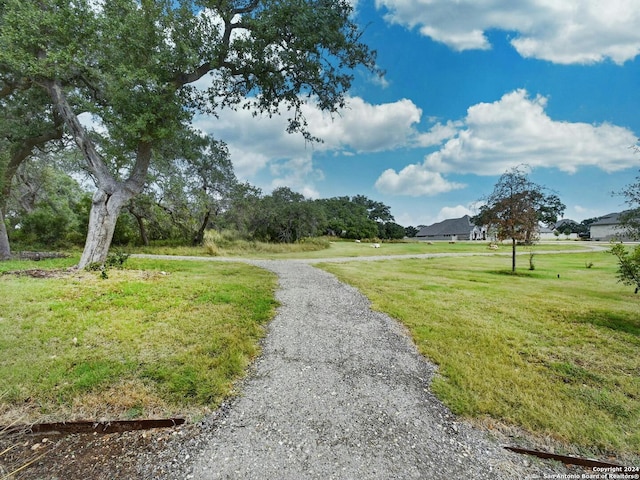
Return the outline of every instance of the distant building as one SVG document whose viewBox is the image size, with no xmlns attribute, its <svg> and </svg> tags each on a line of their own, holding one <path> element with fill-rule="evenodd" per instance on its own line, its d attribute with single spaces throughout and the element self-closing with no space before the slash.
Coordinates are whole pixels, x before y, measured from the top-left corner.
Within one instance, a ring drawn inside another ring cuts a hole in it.
<svg viewBox="0 0 640 480">
<path fill-rule="evenodd" d="M 562 232 L 568 228 L 572 230 L 574 230 L 578 227 L 579 223 L 575 221 L 570 219 L 560 219 L 555 225 L 555 230 L 557 230 L 562 233 Z"/>
<path fill-rule="evenodd" d="M 555 228 L 552 228 L 544 226 L 539 226 L 538 232 L 538 236 L 540 240 L 556 240 L 559 238 L 558 237 L 555 232 L 556 232 Z"/>
<path fill-rule="evenodd" d="M 591 240 L 602 241 L 609 241 L 613 240 L 622 241 L 627 241 L 632 240 L 627 233 L 621 223 L 620 216 L 627 212 L 620 212 L 618 213 L 611 213 L 599 218 L 600 219 L 590 225 L 590 236 Z"/>
<path fill-rule="evenodd" d="M 579 224 L 575 221 L 570 219 L 561 219 L 554 225 L 549 227 L 541 225 L 538 232 L 540 240 L 564 240 L 568 239 L 573 240 L 578 240 L 578 233 L 571 233 L 568 235 L 563 234 L 568 227 L 571 230 L 575 230 Z"/>
<path fill-rule="evenodd" d="M 421 227 L 416 236 L 417 240 L 430 241 L 452 241 L 475 240 L 487 240 L 487 231 L 485 227 L 480 227 L 472 224 L 470 216 L 466 215 L 456 219 L 449 219 L 430 225 Z"/>
</svg>

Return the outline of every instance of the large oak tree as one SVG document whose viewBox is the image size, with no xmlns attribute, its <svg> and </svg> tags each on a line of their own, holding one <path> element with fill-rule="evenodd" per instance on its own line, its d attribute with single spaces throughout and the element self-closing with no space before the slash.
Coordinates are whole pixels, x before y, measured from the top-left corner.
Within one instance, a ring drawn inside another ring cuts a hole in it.
<svg viewBox="0 0 640 480">
<path fill-rule="evenodd" d="M 216 113 L 220 108 L 251 108 L 257 112 L 276 114 L 284 103 L 289 114 L 289 132 L 301 132 L 310 138 L 300 108 L 305 101 L 312 101 L 322 110 L 335 111 L 344 104 L 344 97 L 352 81 L 353 69 L 361 65 L 374 69 L 374 55 L 360 40 L 360 32 L 350 18 L 352 7 L 344 0 L 110 0 L 101 2 L 94 0 L 2 0 L 0 4 L 0 70 L 20 82 L 45 92 L 84 157 L 87 169 L 96 184 L 86 242 L 79 266 L 105 261 L 118 215 L 125 204 L 143 189 L 149 167 L 163 146 L 180 136 L 196 112 Z M 86 128 L 82 114 L 90 114 L 99 126 L 102 140 Z"/>
<path fill-rule="evenodd" d="M 146 198 L 136 198 L 127 208 L 135 216 L 138 224 L 142 225 L 142 216 L 138 213 L 145 210 L 144 202 L 151 203 L 164 212 L 171 222 L 181 233 L 181 237 L 190 241 L 195 245 L 202 244 L 206 229 L 218 226 L 222 214 L 228 210 L 237 182 L 227 147 L 224 143 L 194 132 L 189 132 L 178 142 L 171 144 L 169 149 L 160 152 L 163 159 L 152 166 L 150 179 L 144 193 Z"/>
</svg>

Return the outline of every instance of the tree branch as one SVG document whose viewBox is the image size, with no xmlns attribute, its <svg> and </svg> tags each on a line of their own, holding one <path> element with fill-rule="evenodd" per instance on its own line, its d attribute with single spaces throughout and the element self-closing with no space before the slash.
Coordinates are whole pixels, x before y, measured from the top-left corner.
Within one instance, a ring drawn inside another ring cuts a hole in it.
<svg viewBox="0 0 640 480">
<path fill-rule="evenodd" d="M 141 141 L 138 145 L 136 156 L 136 161 L 128 179 L 125 181 L 124 189 L 136 195 L 142 191 L 146 180 L 146 176 L 148 171 L 152 156 L 152 143 Z"/>
<path fill-rule="evenodd" d="M 260 0 L 251 0 L 245 7 L 241 7 L 233 9 L 232 12 L 235 15 L 240 15 L 252 12 L 254 10 L 258 7 L 259 1 Z"/>
<path fill-rule="evenodd" d="M 5 83 L 0 90 L 0 99 L 8 96 L 15 90 L 15 86 L 11 84 Z"/>
<path fill-rule="evenodd" d="M 4 177 L 2 193 L 2 198 L 5 202 L 11 191 L 11 180 L 16 174 L 19 167 L 31 154 L 34 148 L 43 146 L 50 141 L 62 139 L 63 135 L 63 124 L 62 120 L 58 115 L 54 115 L 54 123 L 51 129 L 38 135 L 25 139 L 19 149 L 12 154 L 8 163 L 3 173 Z M 0 203 L 3 207 L 4 202 Z"/>
<path fill-rule="evenodd" d="M 2 79 L 2 86 L 0 89 L 0 99 L 7 97 L 17 90 L 26 90 L 32 86 L 32 82 L 28 79 L 24 79 L 11 81 L 6 78 Z"/>
<path fill-rule="evenodd" d="M 44 80 L 43 85 L 49 94 L 54 104 L 80 150 L 83 154 L 90 172 L 94 175 L 102 189 L 108 193 L 113 193 L 117 187 L 117 183 L 110 173 L 108 169 L 85 130 L 79 121 L 77 116 L 69 104 L 59 81 L 55 80 Z"/>
<path fill-rule="evenodd" d="M 241 22 L 232 23 L 233 17 L 237 14 L 248 13 L 257 8 L 258 0 L 253 0 L 245 7 L 232 10 L 227 18 L 224 18 L 225 28 L 224 32 L 220 41 L 221 46 L 219 54 L 216 59 L 204 62 L 193 71 L 179 74 L 174 80 L 174 85 L 179 88 L 187 84 L 195 82 L 204 76 L 216 66 L 228 68 L 234 76 L 240 73 L 232 63 L 227 61 L 227 57 L 231 41 L 231 35 L 234 29 L 251 29 Z"/>
</svg>

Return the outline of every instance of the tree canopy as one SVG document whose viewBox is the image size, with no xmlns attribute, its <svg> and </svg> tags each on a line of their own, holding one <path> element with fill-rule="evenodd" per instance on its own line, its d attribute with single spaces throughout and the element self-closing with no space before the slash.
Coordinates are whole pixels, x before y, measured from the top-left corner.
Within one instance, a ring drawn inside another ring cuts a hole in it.
<svg viewBox="0 0 640 480">
<path fill-rule="evenodd" d="M 40 153 L 18 166 L 11 192 L 6 204 L 7 222 L 13 234 L 11 239 L 19 241 L 23 245 L 51 247 L 67 247 L 83 241 L 87 226 L 90 201 L 90 196 L 62 167 L 60 163 L 65 159 L 57 159 L 54 155 Z"/>
<path fill-rule="evenodd" d="M 627 249 L 623 243 L 615 243 L 612 247 L 610 252 L 617 257 L 618 261 L 618 273 L 617 271 L 618 280 L 624 284 L 634 286 L 636 294 L 640 289 L 640 246 L 637 246 L 630 250 Z"/>
<path fill-rule="evenodd" d="M 516 270 L 516 246 L 518 242 L 531 243 L 536 239 L 539 223 L 550 225 L 555 224 L 559 216 L 564 212 L 565 206 L 555 194 L 546 193 L 545 188 L 535 183 L 530 180 L 524 166 L 519 166 L 504 173 L 496 184 L 492 193 L 484 199 L 478 215 L 472 221 L 478 225 L 485 225 L 496 231 L 497 239 L 502 240 L 510 239 L 512 243 L 512 271 Z"/>
<path fill-rule="evenodd" d="M 41 1 L 5 0 L 0 3 L 0 91 L 3 97 L 34 89 L 47 98 L 33 107 L 33 113 L 55 112 L 75 142 L 96 185 L 85 247 L 79 266 L 105 261 L 120 210 L 143 189 L 149 168 L 158 158 L 158 152 L 181 136 L 196 112 L 216 113 L 221 108 L 250 108 L 270 115 L 278 113 L 282 104 L 290 114 L 288 132 L 300 132 L 310 139 L 300 107 L 308 101 L 329 112 L 342 107 L 356 67 L 375 69 L 375 54 L 360 41 L 360 32 L 350 18 L 352 6 L 345 0 L 231 0 L 212 1 L 178 0 Z M 81 115 L 91 115 L 101 134 L 87 129 Z"/>
<path fill-rule="evenodd" d="M 359 196 L 351 198 L 347 196 L 317 200 L 326 215 L 325 233 L 331 235 L 352 239 L 373 238 L 378 235 L 378 227 L 376 222 L 370 217 L 368 207 L 367 209 L 368 202 L 365 197 Z"/>
<path fill-rule="evenodd" d="M 43 152 L 49 142 L 63 139 L 62 118 L 50 107 L 48 99 L 43 92 L 28 88 L 18 87 L 13 84 L 0 64 L 0 126 L 0 259 L 9 258 L 11 253 L 5 222 L 7 203 L 10 196 L 14 177 L 22 164 L 38 151 Z"/>
<path fill-rule="evenodd" d="M 225 144 L 210 137 L 193 132 L 186 132 L 179 142 L 168 145 L 169 148 L 160 150 L 158 159 L 151 168 L 147 187 L 144 192 L 147 198 L 134 198 L 127 207 L 140 223 L 145 216 L 143 211 L 151 203 L 164 211 L 169 217 L 173 225 L 178 228 L 182 237 L 194 244 L 202 243 L 205 229 L 210 228 L 215 221 L 228 207 L 231 193 L 237 183 L 228 150 Z"/>
<path fill-rule="evenodd" d="M 636 239 L 640 239 L 640 176 L 637 176 L 634 182 L 625 187 L 621 193 L 625 198 L 627 203 L 630 208 L 621 215 L 622 224 L 631 238 Z"/>
<path fill-rule="evenodd" d="M 615 255 L 618 259 L 618 277 L 619 281 L 625 284 L 635 286 L 636 294 L 640 289 L 640 245 L 635 246 L 630 252 L 623 244 L 616 244 L 612 246 L 611 253 Z M 621 193 L 626 199 L 626 202 L 630 208 L 621 214 L 621 222 L 627 233 L 633 239 L 640 239 L 640 176 L 638 176 L 633 183 L 629 184 Z"/>
</svg>

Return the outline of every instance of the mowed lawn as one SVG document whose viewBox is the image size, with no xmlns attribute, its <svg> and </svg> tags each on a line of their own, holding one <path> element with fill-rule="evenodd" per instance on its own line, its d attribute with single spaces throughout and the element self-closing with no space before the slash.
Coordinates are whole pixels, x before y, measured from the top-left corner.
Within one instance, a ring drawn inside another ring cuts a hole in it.
<svg viewBox="0 0 640 480">
<path fill-rule="evenodd" d="M 457 413 L 482 422 L 514 425 L 597 453 L 640 454 L 640 296 L 615 280 L 615 257 L 605 252 L 534 255 L 535 270 L 529 271 L 529 255 L 518 256 L 518 275 L 511 275 L 509 256 L 388 260 L 321 265 L 366 294 L 377 308 L 407 324 L 421 352 L 440 366 L 432 389 Z M 110 269 L 106 280 L 97 272 L 61 271 L 38 278 L 1 272 L 26 268 L 61 269 L 78 261 L 74 258 L 36 262 L 0 262 L 0 393 L 1 423 L 82 419 L 141 418 L 176 415 L 197 418 L 232 393 L 233 384 L 258 352 L 265 325 L 275 314 L 275 276 L 259 268 L 231 263 L 129 259 L 124 270 Z M 321 251 L 320 256 L 357 256 L 363 253 L 428 253 L 414 250 L 432 247 L 439 252 L 487 252 L 486 245 L 431 245 L 383 244 L 381 249 L 346 242 Z"/>
<path fill-rule="evenodd" d="M 433 390 L 455 413 L 490 424 L 496 422 L 523 427 L 531 432 L 600 453 L 640 454 L 640 295 L 634 295 L 633 288 L 617 283 L 615 258 L 605 251 L 584 254 L 536 255 L 534 259 L 535 270 L 530 271 L 528 257 L 518 257 L 518 275 L 510 274 L 510 257 L 475 257 L 322 264 L 323 268 L 356 287 L 371 299 L 374 308 L 387 313 L 408 327 L 419 350 L 439 366 L 439 374 L 433 383 Z"/>
<path fill-rule="evenodd" d="M 109 269 L 107 279 L 101 279 L 99 272 L 57 272 L 50 279 L 10 274 L 0 275 L 0 399 L 2 423 L 84 419 L 144 418 L 175 415 L 195 418 L 214 408 L 232 392 L 232 386 L 259 351 L 259 341 L 265 333 L 262 326 L 274 316 L 276 304 L 273 295 L 276 284 L 275 276 L 263 270 L 242 264 L 203 262 L 158 261 L 129 259 L 124 270 Z M 3 270 L 72 265 L 77 259 L 34 262 L 9 262 L 0 264 Z"/>
<path fill-rule="evenodd" d="M 324 242 L 318 242 L 317 239 L 305 240 L 295 244 L 271 244 L 256 242 L 235 241 L 216 250 L 216 254 L 212 255 L 211 250 L 204 247 L 128 247 L 127 252 L 132 253 L 174 255 L 237 257 L 259 259 L 327 259 L 341 257 L 352 257 L 398 255 L 475 253 L 498 253 L 488 248 L 488 242 L 480 241 L 476 242 L 466 241 L 457 242 L 452 244 L 445 241 L 428 242 L 420 241 L 410 241 L 386 242 L 379 244 L 381 248 L 372 248 L 373 242 L 365 241 L 357 243 L 353 240 L 340 240 L 323 237 Z M 536 252 L 549 251 L 573 251 L 585 249 L 589 246 L 582 242 L 560 240 L 540 243 L 531 248 Z M 500 246 L 499 252 L 505 254 L 510 252 L 510 244 L 505 243 Z M 325 243 L 329 248 L 321 248 Z"/>
</svg>

